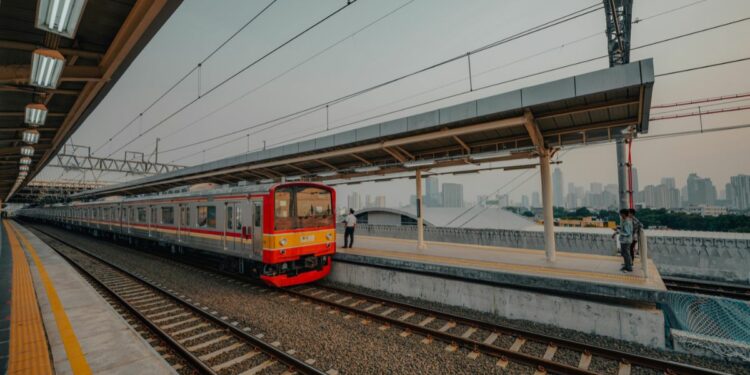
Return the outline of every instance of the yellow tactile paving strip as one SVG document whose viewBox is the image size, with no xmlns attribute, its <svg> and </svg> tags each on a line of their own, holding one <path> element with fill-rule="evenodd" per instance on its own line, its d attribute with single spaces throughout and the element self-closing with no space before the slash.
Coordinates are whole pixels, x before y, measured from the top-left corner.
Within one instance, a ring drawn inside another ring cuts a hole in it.
<svg viewBox="0 0 750 375">
<path fill-rule="evenodd" d="M 8 375 L 25 374 L 36 374 L 40 375 L 53 374 L 53 370 L 44 328 L 36 297 L 29 266 L 17 238 L 11 232 L 7 223 L 2 221 L 10 244 L 13 261 L 12 272 L 12 286 L 10 322 L 10 337 L 8 371 Z"/>
<path fill-rule="evenodd" d="M 33 247 L 25 236 L 10 225 L 4 222 L 6 230 L 10 237 L 18 237 L 26 250 L 33 260 L 36 266 L 45 289 L 54 318 L 71 368 L 74 374 L 79 375 L 87 375 L 92 373 L 82 349 L 59 297 L 53 283 L 48 275 L 44 266 Z M 18 240 L 14 239 L 18 245 Z"/>
</svg>

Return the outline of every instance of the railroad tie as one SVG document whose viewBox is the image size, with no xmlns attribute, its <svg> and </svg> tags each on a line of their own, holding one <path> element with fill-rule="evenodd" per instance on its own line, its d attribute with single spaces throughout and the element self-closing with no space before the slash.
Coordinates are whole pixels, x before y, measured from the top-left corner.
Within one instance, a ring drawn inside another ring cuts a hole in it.
<svg viewBox="0 0 750 375">
<path fill-rule="evenodd" d="M 496 340 L 497 340 L 498 336 L 498 334 L 493 332 L 483 341 L 484 344 L 489 345 L 493 345 Z"/>
<path fill-rule="evenodd" d="M 445 332 L 452 328 L 456 326 L 456 323 L 454 322 L 447 322 L 438 330 L 441 332 Z"/>
<path fill-rule="evenodd" d="M 210 367 L 215 371 L 218 372 L 222 370 L 230 367 L 249 359 L 259 354 L 259 351 L 251 351 L 243 355 L 222 363 L 218 365 Z"/>
<path fill-rule="evenodd" d="M 176 327 L 183 324 L 195 321 L 199 320 L 198 319 L 197 317 L 194 317 L 189 319 L 178 322 L 172 323 L 168 325 L 161 327 L 164 331 L 165 330 Z"/>
<path fill-rule="evenodd" d="M 526 341 L 526 339 L 522 337 L 518 336 L 512 345 L 509 350 L 516 352 L 518 352 L 524 344 Z"/>
<path fill-rule="evenodd" d="M 552 360 L 557 350 L 557 346 L 553 343 L 549 343 L 543 356 L 543 359 L 548 360 Z"/>
<path fill-rule="evenodd" d="M 428 317 L 418 323 L 418 325 L 423 327 L 425 326 L 434 320 L 436 319 L 433 317 Z"/>
<path fill-rule="evenodd" d="M 408 312 L 406 313 L 400 317 L 399 316 L 399 320 L 404 321 L 405 321 L 411 317 L 415 315 L 416 314 L 412 312 Z"/>
<path fill-rule="evenodd" d="M 351 297 L 349 296 L 345 297 L 344 297 L 336 301 L 335 302 L 339 304 L 340 304 L 351 299 Z"/>
<path fill-rule="evenodd" d="M 582 354 L 581 352 L 581 357 L 579 361 L 578 368 L 585 370 L 587 370 L 588 369 L 592 359 L 592 356 L 590 352 L 586 351 L 585 350 Z"/>
<path fill-rule="evenodd" d="M 617 375 L 630 375 L 631 371 L 631 364 L 628 362 L 624 361 L 620 361 L 619 364 L 618 371 Z"/>
<path fill-rule="evenodd" d="M 159 319 L 153 320 L 153 323 L 158 324 L 160 324 L 173 319 L 192 315 L 192 313 L 190 312 L 184 312 L 179 314 L 165 317 Z"/>
<path fill-rule="evenodd" d="M 178 340 L 179 343 L 184 343 L 196 339 L 207 336 L 214 333 L 222 331 L 218 329 L 212 329 L 207 331 L 206 331 L 189 337 Z M 175 336 L 177 335 L 176 333 Z"/>
<path fill-rule="evenodd" d="M 208 341 L 188 347 L 187 349 L 192 352 L 208 347 L 216 343 L 227 340 L 231 338 L 231 336 L 227 335 L 223 335 Z"/>
<path fill-rule="evenodd" d="M 253 375 L 258 373 L 266 368 L 267 368 L 277 363 L 275 359 L 270 359 L 240 374 L 241 375 Z"/>
<path fill-rule="evenodd" d="M 390 308 L 379 314 L 382 316 L 387 316 L 391 313 L 397 309 L 394 308 Z"/>
<path fill-rule="evenodd" d="M 175 336 L 193 331 L 197 329 L 202 328 L 208 326 L 208 324 L 207 323 L 203 323 L 195 326 L 188 327 L 175 332 L 171 333 L 171 335 Z"/>
<path fill-rule="evenodd" d="M 382 306 L 381 304 L 376 303 L 364 309 L 364 311 L 368 311 L 368 312 L 372 310 Z"/>
</svg>

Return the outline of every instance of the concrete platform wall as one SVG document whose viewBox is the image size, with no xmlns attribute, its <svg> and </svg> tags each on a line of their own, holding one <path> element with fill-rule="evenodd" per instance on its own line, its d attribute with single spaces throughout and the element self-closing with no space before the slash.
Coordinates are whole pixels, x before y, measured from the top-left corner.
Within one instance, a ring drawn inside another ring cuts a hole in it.
<svg viewBox="0 0 750 375">
<path fill-rule="evenodd" d="M 638 343 L 644 345 L 661 348 L 665 346 L 665 328 L 664 317 L 661 311 L 655 307 L 637 307 L 600 303 L 501 287 L 380 268 L 341 262 L 336 262 L 328 280 L 339 283 L 414 298 L 446 305 L 461 307 L 509 319 L 524 320 Z"/>
<path fill-rule="evenodd" d="M 730 234 L 724 238 L 705 236 L 691 232 L 663 235 L 648 231 L 649 253 L 663 276 L 673 276 L 688 277 L 750 285 L 750 239 L 733 239 Z M 544 249 L 543 231 L 474 229 L 439 227 L 425 227 L 425 240 L 430 241 L 461 243 L 491 246 L 501 246 L 534 249 Z M 606 233 L 570 232 L 556 232 L 557 250 L 563 251 L 605 255 L 613 255 L 616 247 L 614 239 Z M 395 238 L 416 239 L 416 226 L 357 225 L 357 234 Z"/>
</svg>

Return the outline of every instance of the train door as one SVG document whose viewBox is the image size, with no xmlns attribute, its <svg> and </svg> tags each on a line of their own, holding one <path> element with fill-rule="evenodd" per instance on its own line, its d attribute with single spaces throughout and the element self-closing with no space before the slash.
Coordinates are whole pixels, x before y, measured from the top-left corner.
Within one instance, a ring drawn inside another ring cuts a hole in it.
<svg viewBox="0 0 750 375">
<path fill-rule="evenodd" d="M 177 232 L 177 240 L 178 242 L 182 242 L 182 228 L 184 224 L 183 224 L 185 217 L 185 212 L 186 207 L 179 203 L 178 208 L 178 215 L 176 224 Z"/>
<path fill-rule="evenodd" d="M 262 200 L 251 200 L 252 214 L 252 244 L 254 256 L 258 259 L 262 259 L 263 239 L 263 232 L 262 228 L 263 218 Z"/>
<path fill-rule="evenodd" d="M 241 202 L 233 201 L 235 202 L 228 202 L 226 209 L 226 248 L 238 253 L 242 251 L 243 239 L 242 227 L 243 223 L 242 219 L 243 205 Z"/>
</svg>

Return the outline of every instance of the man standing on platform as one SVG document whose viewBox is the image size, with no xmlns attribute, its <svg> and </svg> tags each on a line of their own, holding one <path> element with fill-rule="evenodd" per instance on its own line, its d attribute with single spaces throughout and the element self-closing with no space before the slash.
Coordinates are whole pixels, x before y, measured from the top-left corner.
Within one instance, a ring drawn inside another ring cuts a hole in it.
<svg viewBox="0 0 750 375">
<path fill-rule="evenodd" d="M 343 248 L 352 248 L 353 245 L 354 231 L 357 220 L 354 214 L 354 209 L 350 209 L 348 214 L 343 222 L 345 225 L 345 243 Z"/>
<path fill-rule="evenodd" d="M 635 260 L 637 245 L 640 238 L 640 232 L 643 227 L 641 222 L 637 219 L 636 214 L 636 210 L 630 207 L 629 212 L 629 217 L 633 224 L 633 239 L 630 250 L 631 260 Z"/>
<path fill-rule="evenodd" d="M 630 251 L 633 240 L 633 224 L 629 214 L 629 209 L 621 209 L 620 211 L 621 223 L 619 232 L 620 252 L 624 259 L 624 264 L 620 271 L 627 272 L 632 272 L 632 260 Z"/>
</svg>

